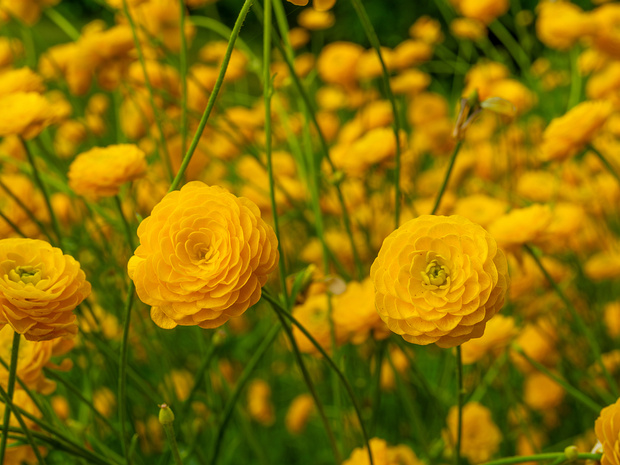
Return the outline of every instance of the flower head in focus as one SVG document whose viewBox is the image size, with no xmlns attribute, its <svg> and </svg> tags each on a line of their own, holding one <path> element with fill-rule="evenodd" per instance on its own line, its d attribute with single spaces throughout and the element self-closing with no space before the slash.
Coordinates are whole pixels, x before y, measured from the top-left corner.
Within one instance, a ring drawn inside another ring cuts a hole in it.
<svg viewBox="0 0 620 465">
<path fill-rule="evenodd" d="M 620 464 L 620 455 L 619 451 L 620 441 L 620 399 L 618 399 L 615 404 L 610 405 L 602 409 L 599 416 L 596 421 L 594 427 L 597 439 L 602 443 L 603 455 L 601 461 L 601 465 L 616 465 Z"/>
<path fill-rule="evenodd" d="M 132 144 L 109 145 L 104 148 L 96 147 L 77 156 L 71 165 L 68 174 L 70 186 L 77 194 L 96 199 L 100 197 L 110 197 L 118 194 L 122 184 L 140 178 L 146 174 L 147 165 L 144 151 Z"/>
<path fill-rule="evenodd" d="M 77 331 L 76 318 L 72 311 L 90 294 L 91 287 L 77 261 L 69 255 L 63 255 L 62 251 L 41 240 L 14 238 L 0 240 L 0 268 L 3 277 L 0 281 L 0 324 L 9 324 L 17 332 L 24 335 L 28 341 L 41 341 L 76 335 Z"/>
<path fill-rule="evenodd" d="M 152 306 L 151 317 L 158 326 L 169 329 L 179 325 L 197 325 L 203 328 L 217 328 L 233 317 L 239 316 L 259 300 L 262 287 L 278 262 L 277 239 L 271 227 L 264 222 L 257 206 L 247 199 L 237 197 L 222 188 L 195 181 L 186 184 L 181 190 L 169 193 L 154 208 L 150 216 L 142 221 L 138 229 L 140 244 L 128 264 L 129 275 L 136 285 L 137 294 L 144 303 Z"/>
<path fill-rule="evenodd" d="M 410 342 L 424 345 L 434 343 L 444 348 L 453 347 L 473 338 L 482 336 L 487 321 L 501 309 L 509 282 L 506 258 L 493 239 L 483 228 L 460 216 L 440 216 L 424 215 L 405 223 L 386 238 L 371 268 L 371 277 L 376 288 L 375 301 L 379 314 L 391 330 Z"/>
</svg>

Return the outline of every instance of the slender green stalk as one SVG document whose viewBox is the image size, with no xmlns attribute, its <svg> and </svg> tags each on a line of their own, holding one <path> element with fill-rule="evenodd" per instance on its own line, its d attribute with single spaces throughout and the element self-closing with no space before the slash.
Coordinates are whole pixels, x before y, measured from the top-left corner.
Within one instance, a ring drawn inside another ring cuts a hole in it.
<svg viewBox="0 0 620 465">
<path fill-rule="evenodd" d="M 25 423 L 21 415 L 17 410 L 13 408 L 13 404 L 9 397 L 7 392 L 0 386 L 0 395 L 2 399 L 5 404 L 5 409 L 8 411 L 12 411 L 17 420 L 21 427 L 26 437 L 27 441 L 31 447 L 40 465 L 47 465 L 34 441 L 33 437 L 30 430 Z M 9 434 L 6 431 L 5 434 Z"/>
<path fill-rule="evenodd" d="M 600 160 L 612 176 L 615 178 L 620 186 L 620 175 L 610 163 L 604 155 L 590 143 L 587 148 L 595 154 Z"/>
<path fill-rule="evenodd" d="M 546 367 L 530 357 L 522 348 L 515 344 L 512 346 L 515 351 L 523 357 L 539 371 L 554 381 L 566 391 L 571 396 L 598 414 L 602 409 L 603 407 L 574 387 L 569 384 L 563 379 L 552 372 Z"/>
<path fill-rule="evenodd" d="M 370 453 L 369 437 L 363 421 L 360 409 L 353 390 L 350 384 L 342 372 L 337 365 L 316 340 L 306 329 L 303 325 L 302 325 L 289 313 L 283 309 L 276 299 L 263 290 L 262 294 L 265 299 L 272 304 L 273 308 L 286 318 L 302 332 L 310 341 L 321 354 L 328 364 L 335 372 L 340 379 L 352 403 L 358 419 L 366 447 L 369 452 L 370 465 L 374 464 L 372 457 Z"/>
<path fill-rule="evenodd" d="M 286 266 L 279 225 L 279 221 L 276 201 L 272 157 L 272 139 L 271 116 L 271 99 L 273 91 L 270 73 L 271 53 L 272 5 L 271 0 L 264 0 L 264 17 L 263 40 L 263 94 L 265 110 L 265 149 L 267 161 L 267 169 L 269 184 L 269 191 L 271 207 L 275 233 L 278 240 L 279 262 L 279 275 L 281 291 L 283 296 L 285 308 L 289 309 L 288 294 L 286 286 Z"/>
<path fill-rule="evenodd" d="M 115 204 L 123 225 L 124 231 L 126 236 L 127 242 L 131 250 L 135 250 L 134 239 L 134 234 L 128 221 L 124 214 L 122 207 L 122 202 L 119 195 L 115 195 L 114 198 Z"/>
<path fill-rule="evenodd" d="M 391 104 L 394 120 L 393 126 L 396 143 L 396 162 L 394 175 L 395 197 L 395 208 L 394 212 L 395 218 L 395 228 L 399 228 L 400 218 L 400 211 L 401 195 L 400 182 L 401 150 L 400 137 L 401 125 L 399 113 L 391 87 L 389 73 L 381 52 L 381 46 L 377 35 L 365 8 L 361 0 L 350 0 L 359 18 L 365 33 L 368 39 L 378 56 L 382 69 L 382 75 L 384 87 L 387 97 Z"/>
<path fill-rule="evenodd" d="M 596 360 L 599 365 L 612 393 L 616 399 L 619 396 L 617 383 L 613 379 L 602 360 L 600 347 L 596 338 L 591 331 L 590 326 L 585 323 L 572 303 L 567 297 L 546 269 L 532 248 L 527 243 L 522 246 L 534 260 L 537 266 L 543 274 L 558 296 L 562 301 L 571 314 L 574 320 L 583 331 L 586 338 L 595 356 Z"/>
<path fill-rule="evenodd" d="M 95 408 L 94 404 L 90 401 L 82 394 L 81 390 L 69 382 L 64 379 L 53 371 L 46 368 L 44 368 L 45 376 L 51 379 L 60 383 L 74 396 L 83 403 L 104 423 L 113 431 L 118 435 L 119 433 L 115 426 L 102 414 Z"/>
<path fill-rule="evenodd" d="M 188 150 L 183 159 L 180 167 L 170 186 L 168 192 L 172 192 L 178 188 L 183 178 L 185 171 L 191 160 L 215 103 L 216 98 L 220 90 L 223 83 L 225 74 L 230 60 L 235 43 L 246 16 L 254 0 L 245 0 L 242 8 L 238 16 L 232 31 L 217 78 L 203 114 Z"/>
<path fill-rule="evenodd" d="M 180 60 L 181 88 L 181 153 L 185 153 L 187 145 L 187 46 L 185 34 L 185 1 L 179 0 L 180 14 L 179 24 L 180 28 L 180 53 L 179 58 Z"/>
<path fill-rule="evenodd" d="M 14 331 L 11 353 L 11 357 L 8 381 L 6 402 L 3 420 L 3 424 L 2 437 L 0 441 L 0 464 L 4 464 L 7 441 L 8 430 L 10 422 L 11 409 L 11 405 L 13 398 L 15 384 L 18 359 L 18 355 L 20 342 L 20 334 Z"/>
<path fill-rule="evenodd" d="M 55 242 L 53 236 L 48 233 L 46 228 L 36 217 L 28 208 L 18 196 L 14 194 L 6 184 L 0 180 L 0 188 L 14 201 L 21 208 L 31 221 L 36 224 L 40 231 L 46 235 L 51 242 Z M 17 231 L 20 229 L 10 221 L 7 217 L 2 214 L 3 219 L 15 230 Z M 26 237 L 23 233 L 17 232 L 24 237 Z"/>
<path fill-rule="evenodd" d="M 581 97 L 582 79 L 581 73 L 579 71 L 578 61 L 579 55 L 579 48 L 575 46 L 570 49 L 570 61 L 571 75 L 570 90 L 568 102 L 567 111 L 569 110 L 579 103 Z"/>
<path fill-rule="evenodd" d="M 127 464 L 129 465 L 131 462 L 128 452 L 126 421 L 127 410 L 126 403 L 126 377 L 127 367 L 128 345 L 128 340 L 135 289 L 135 285 L 131 279 L 127 291 L 125 307 L 125 317 L 119 364 L 118 399 L 119 418 L 121 429 L 121 442 L 123 454 Z"/>
<path fill-rule="evenodd" d="M 514 59 L 524 74 L 529 72 L 530 64 L 529 58 L 525 52 L 509 31 L 506 28 L 499 20 L 494 20 L 489 26 L 489 28 L 502 43 Z"/>
<path fill-rule="evenodd" d="M 68 20 L 54 8 L 44 8 L 43 13 L 67 35 L 71 40 L 76 41 L 80 38 L 80 32 L 74 27 L 72 23 Z"/>
<path fill-rule="evenodd" d="M 482 465 L 508 465 L 532 461 L 545 461 L 557 459 L 562 457 L 566 458 L 565 453 L 561 452 L 557 453 L 546 453 L 527 456 L 522 456 L 510 457 L 488 462 Z M 602 457 L 602 454 L 590 453 L 582 453 L 577 455 L 577 460 L 587 460 L 600 461 Z"/>
<path fill-rule="evenodd" d="M 462 140 L 459 139 L 451 155 L 447 171 L 443 181 L 442 185 L 438 194 L 433 208 L 430 215 L 435 215 L 439 209 L 442 198 L 446 190 L 456 159 L 462 145 Z"/>
<path fill-rule="evenodd" d="M 244 387 L 261 359 L 268 349 L 276 339 L 281 327 L 274 325 L 271 329 L 246 365 L 238 380 L 234 390 L 231 395 L 224 408 L 222 419 L 218 426 L 215 443 L 211 450 L 208 462 L 209 465 L 215 465 L 223 440 L 227 425 L 231 418 L 237 401 Z"/>
<path fill-rule="evenodd" d="M 0 212 L 0 218 L 2 218 L 18 235 L 24 238 L 26 238 L 27 237 L 16 224 L 11 221 L 1 210 Z"/>
<path fill-rule="evenodd" d="M 381 413 L 380 405 L 381 399 L 381 370 L 387 346 L 387 339 L 379 342 L 378 350 L 375 351 L 375 370 L 373 382 L 372 409 L 372 415 L 369 430 L 369 435 L 373 436 L 378 422 L 378 418 Z"/>
<path fill-rule="evenodd" d="M 181 417 L 184 418 L 187 414 L 204 378 L 208 368 L 215 355 L 216 349 L 216 345 L 212 343 L 209 347 L 207 354 L 204 356 L 203 360 L 194 377 L 194 383 L 187 398 L 183 403 L 179 412 Z"/>
<path fill-rule="evenodd" d="M 47 188 L 43 182 L 30 149 L 25 141 L 22 141 L 29 163 L 32 169 L 33 175 L 35 182 L 38 186 L 43 194 L 46 206 L 51 219 L 52 227 L 59 243 L 62 247 L 62 236 L 57 218 L 52 207 L 50 197 Z"/>
<path fill-rule="evenodd" d="M 133 37 L 134 44 L 144 77 L 145 86 L 147 89 L 150 104 L 152 108 L 155 121 L 158 130 L 160 141 L 160 154 L 164 165 L 171 180 L 173 177 L 173 171 L 170 156 L 169 154 L 159 110 L 154 99 L 154 93 L 147 70 L 146 63 L 138 36 L 136 26 L 127 4 L 127 0 L 123 0 L 123 10 L 131 29 Z"/>
<path fill-rule="evenodd" d="M 457 389 L 457 406 L 458 410 L 457 423 L 457 435 L 456 440 L 455 455 L 454 459 L 455 465 L 460 465 L 461 455 L 462 429 L 462 416 L 464 395 L 463 390 L 463 370 L 461 345 L 456 346 L 456 367 Z"/>
</svg>

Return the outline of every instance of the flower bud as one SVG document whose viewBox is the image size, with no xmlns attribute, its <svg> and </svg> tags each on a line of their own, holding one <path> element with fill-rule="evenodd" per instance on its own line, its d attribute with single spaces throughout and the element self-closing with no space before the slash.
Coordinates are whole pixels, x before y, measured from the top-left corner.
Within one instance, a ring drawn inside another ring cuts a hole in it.
<svg viewBox="0 0 620 465">
<path fill-rule="evenodd" d="M 159 414 L 159 421 L 161 425 L 166 426 L 172 424 L 174 421 L 175 417 L 172 411 L 168 405 L 164 403 L 160 405 L 159 404 L 160 409 Z"/>
</svg>

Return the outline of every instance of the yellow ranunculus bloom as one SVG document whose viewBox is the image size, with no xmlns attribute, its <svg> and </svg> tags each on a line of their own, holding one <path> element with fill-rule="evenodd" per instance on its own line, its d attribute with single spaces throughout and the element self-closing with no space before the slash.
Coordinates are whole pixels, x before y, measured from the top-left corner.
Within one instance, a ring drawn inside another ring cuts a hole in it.
<svg viewBox="0 0 620 465">
<path fill-rule="evenodd" d="M 444 348 L 456 346 L 472 338 L 482 336 L 486 323 L 502 307 L 509 280 L 506 259 L 494 240 L 483 228 L 460 216 L 447 217 L 424 215 L 405 223 L 386 238 L 370 272 L 376 291 L 375 300 L 379 314 L 391 330 L 410 342 L 423 345 L 435 343 Z"/>
<path fill-rule="evenodd" d="M 70 187 L 78 194 L 89 198 L 110 197 L 118 194 L 122 184 L 139 178 L 145 175 L 147 167 L 144 152 L 133 144 L 121 144 L 104 147 L 96 147 L 77 156 L 70 166 L 68 175 Z"/>
<path fill-rule="evenodd" d="M 186 184 L 181 190 L 169 193 L 154 208 L 150 216 L 142 221 L 138 229 L 140 244 L 128 264 L 129 277 L 134 280 L 137 293 L 141 300 L 152 307 L 151 316 L 155 323 L 162 328 L 172 328 L 178 325 L 197 325 L 204 328 L 214 328 L 222 325 L 232 317 L 239 316 L 258 301 L 269 274 L 276 268 L 278 259 L 277 239 L 271 227 L 262 220 L 258 207 L 247 199 L 237 197 L 220 187 L 210 187 L 201 182 L 195 181 Z"/>
<path fill-rule="evenodd" d="M 73 311 L 90 293 L 91 287 L 77 261 L 69 255 L 63 255 L 62 251 L 41 240 L 15 238 L 0 240 L 0 264 L 2 279 L 0 279 L 0 324 L 10 324 L 16 332 L 24 335 L 27 340 L 40 341 L 75 335 L 78 331 Z"/>
<path fill-rule="evenodd" d="M 0 137 L 12 135 L 18 135 L 26 139 L 31 139 L 39 135 L 42 130 L 53 122 L 57 118 L 52 104 L 43 96 L 36 92 L 16 92 L 0 97 L 0 107 L 2 110 L 0 113 Z"/>
<path fill-rule="evenodd" d="M 620 464 L 620 455 L 618 451 L 620 444 L 620 399 L 618 399 L 615 404 L 610 405 L 602 409 L 595 423 L 595 430 L 596 436 L 602 445 L 603 451 L 603 455 L 601 461 L 601 465 L 616 465 Z"/>
<path fill-rule="evenodd" d="M 401 445 L 390 447 L 385 440 L 377 438 L 370 438 L 369 443 L 374 465 L 420 465 L 423 463 L 416 456 L 412 449 L 405 445 Z M 350 457 L 341 464 L 343 465 L 369 465 L 370 463 L 367 447 L 360 447 L 353 450 Z"/>
</svg>

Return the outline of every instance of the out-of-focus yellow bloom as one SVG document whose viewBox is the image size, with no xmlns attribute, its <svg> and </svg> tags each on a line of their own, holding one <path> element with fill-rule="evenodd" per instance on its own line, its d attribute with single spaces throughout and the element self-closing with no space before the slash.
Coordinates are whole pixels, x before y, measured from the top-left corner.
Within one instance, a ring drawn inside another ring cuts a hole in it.
<svg viewBox="0 0 620 465">
<path fill-rule="evenodd" d="M 410 366 L 409 358 L 405 354 L 400 348 L 393 346 L 390 347 L 389 360 L 384 359 L 381 366 L 380 379 L 380 383 L 381 389 L 388 391 L 395 389 L 396 385 L 396 371 L 401 378 L 407 379 L 407 371 L 409 370 Z"/>
<path fill-rule="evenodd" d="M 476 41 L 487 36 L 487 30 L 485 24 L 482 22 L 474 19 L 464 18 L 455 18 L 450 24 L 450 29 L 452 33 L 456 38 Z"/>
<path fill-rule="evenodd" d="M 486 462 L 499 450 L 499 446 L 502 440 L 501 432 L 492 419 L 491 411 L 482 405 L 476 402 L 469 402 L 463 407 L 462 414 L 462 431 L 461 454 L 468 459 L 471 464 L 477 464 Z M 458 407 L 454 406 L 450 409 L 447 420 L 448 430 L 443 433 L 448 444 L 456 444 Z"/>
<path fill-rule="evenodd" d="M 491 223 L 489 227 L 489 232 L 497 241 L 503 247 L 518 247 L 527 242 L 537 241 L 546 231 L 547 226 L 551 223 L 552 217 L 552 212 L 549 206 L 536 204 L 531 206 L 512 210 Z"/>
<path fill-rule="evenodd" d="M 112 390 L 105 386 L 100 386 L 93 394 L 93 399 L 92 401 L 95 409 L 105 417 L 108 418 L 114 413 L 116 405 L 116 396 Z"/>
<path fill-rule="evenodd" d="M 56 118 L 56 114 L 50 102 L 43 96 L 36 92 L 16 92 L 0 97 L 0 107 L 2 110 L 0 113 L 0 136 L 18 135 L 26 139 L 32 139 L 37 136 L 44 128 L 53 123 Z"/>
<path fill-rule="evenodd" d="M 75 120 L 67 120 L 58 125 L 54 140 L 54 148 L 57 155 L 61 158 L 70 158 L 75 154 L 80 144 L 86 139 L 87 134 L 87 130 L 82 122 Z"/>
<path fill-rule="evenodd" d="M 24 463 L 32 464 L 38 461 L 30 445 L 26 444 L 19 445 L 17 439 L 8 439 L 7 444 L 6 453 L 4 459 L 5 464 L 10 465 L 20 465 Z M 23 389 L 17 389 L 14 393 L 13 404 L 22 409 L 31 416 L 40 419 L 42 415 L 29 395 Z M 27 428 L 33 431 L 38 431 L 39 427 L 34 421 L 22 414 L 23 419 Z M 12 415 L 9 423 L 10 427 L 22 428 L 15 415 Z M 40 454 L 44 457 L 47 453 L 45 448 L 38 446 Z M 0 403 L 0 415 L 4 415 L 5 407 L 5 403 Z"/>
<path fill-rule="evenodd" d="M 441 43 L 444 38 L 442 31 L 440 21 L 425 15 L 418 18 L 414 24 L 409 29 L 409 34 L 412 38 L 421 40 L 429 44 L 434 44 Z"/>
<path fill-rule="evenodd" d="M 145 153 L 136 146 L 131 144 L 120 144 L 106 147 L 96 147 L 79 155 L 71 164 L 68 175 L 70 187 L 78 194 L 90 198 L 97 199 L 101 197 L 110 197 L 118 194 L 122 184 L 139 178 L 145 175 L 147 166 L 145 158 Z"/>
<path fill-rule="evenodd" d="M 507 347 L 511 340 L 516 336 L 517 332 L 513 318 L 497 315 L 490 320 L 486 327 L 484 335 L 479 338 L 470 340 L 462 344 L 462 359 L 464 364 L 472 364 L 480 360 L 486 355 L 490 353 L 497 354 Z"/>
<path fill-rule="evenodd" d="M 425 90 L 430 83 L 431 79 L 429 75 L 416 69 L 410 69 L 402 72 L 390 79 L 390 85 L 394 94 L 406 94 L 412 96 L 416 95 Z"/>
<path fill-rule="evenodd" d="M 325 351 L 331 351 L 331 324 L 329 319 L 328 302 L 328 296 L 324 293 L 310 295 L 302 304 L 296 306 L 293 310 L 293 315 L 312 336 Z M 295 326 L 293 329 L 293 334 L 299 349 L 302 353 L 306 353 L 316 355 L 318 351 L 312 342 Z M 342 328 L 335 327 L 336 344 L 341 344 L 346 338 L 347 334 L 342 332 Z"/>
<path fill-rule="evenodd" d="M 312 8 L 318 11 L 326 11 L 332 8 L 335 4 L 337 0 L 313 0 Z M 301 6 L 305 6 L 309 4 L 309 0 L 286 0 L 294 5 Z"/>
<path fill-rule="evenodd" d="M 613 111 L 611 103 L 606 101 L 587 101 L 581 103 L 570 110 L 563 116 L 553 119 L 544 132 L 543 139 L 540 149 L 544 160 L 564 160 L 573 156 L 583 149 L 586 144 L 590 143 L 597 133 L 603 126 Z"/>
<path fill-rule="evenodd" d="M 602 251 L 595 254 L 588 259 L 585 264 L 584 267 L 585 274 L 591 279 L 595 281 L 617 279 L 620 275 L 620 251 L 614 250 Z"/>
<path fill-rule="evenodd" d="M 132 8 L 131 14 L 137 26 L 142 40 L 147 43 L 151 40 L 155 39 L 161 42 L 169 49 L 175 52 L 179 52 L 181 45 L 180 30 L 179 28 L 181 12 L 177 1 L 173 0 L 150 0 Z M 189 43 L 195 34 L 195 27 L 191 22 L 186 19 L 184 23 L 184 35 Z M 184 10 L 183 14 L 187 14 Z"/>
<path fill-rule="evenodd" d="M 44 198 L 41 193 L 28 178 L 20 174 L 8 174 L 0 176 L 0 179 L 10 192 L 19 198 L 22 202 L 35 216 L 45 223 L 49 220 L 49 214 L 46 207 Z M 25 234 L 30 237 L 36 237 L 42 233 L 36 225 L 25 212 L 20 205 L 1 189 L 0 202 L 0 209 L 5 216 Z M 16 235 L 11 226 L 2 219 L 0 219 L 0 237 L 11 237 Z"/>
<path fill-rule="evenodd" d="M 505 201 L 482 194 L 475 194 L 465 197 L 459 198 L 454 205 L 454 214 L 462 216 L 483 227 L 488 228 L 490 224 L 500 217 L 506 212 L 508 205 Z"/>
<path fill-rule="evenodd" d="M 389 69 L 394 68 L 400 70 L 405 70 L 421 64 L 427 61 L 432 57 L 433 51 L 431 45 L 421 40 L 406 40 L 395 46 L 393 53 L 393 58 L 390 60 L 386 60 L 386 65 Z"/>
<path fill-rule="evenodd" d="M 347 87 L 354 85 L 356 81 L 356 73 L 357 63 L 365 50 L 359 45 L 349 42 L 334 42 L 323 47 L 317 61 L 317 70 L 321 79 L 328 84 L 338 84 Z"/>
<path fill-rule="evenodd" d="M 0 324 L 9 324 L 29 341 L 42 341 L 75 335 L 77 331 L 73 311 L 90 293 L 91 287 L 77 261 L 69 255 L 64 255 L 60 249 L 52 247 L 49 243 L 39 240 L 17 238 L 0 240 L 0 265 L 3 271 L 4 278 L 0 280 Z"/>
<path fill-rule="evenodd" d="M 263 380 L 259 379 L 255 379 L 249 384 L 247 397 L 248 401 L 248 410 L 251 417 L 264 426 L 271 426 L 275 421 L 274 407 L 271 401 L 271 390 L 268 384 Z"/>
<path fill-rule="evenodd" d="M 42 93 L 45 89 L 42 77 L 32 71 L 30 68 L 25 67 L 18 69 L 11 70 L 0 74 L 0 97 L 13 93 L 20 92 L 33 92 Z"/>
<path fill-rule="evenodd" d="M 54 412 L 62 421 L 66 421 L 70 415 L 70 407 L 68 402 L 65 397 L 60 395 L 55 395 L 50 400 L 51 406 Z"/>
<path fill-rule="evenodd" d="M 303 432 L 310 416 L 313 412 L 315 407 L 314 400 L 310 394 L 302 394 L 294 398 L 288 409 L 285 420 L 286 427 L 289 433 L 297 435 Z"/>
<path fill-rule="evenodd" d="M 377 438 L 370 438 L 369 443 L 372 457 L 374 465 L 422 465 L 422 462 L 418 459 L 413 451 L 407 445 L 389 446 L 385 440 Z M 370 461 L 367 447 L 364 446 L 353 450 L 350 457 L 341 464 L 343 465 L 370 465 Z"/>
<path fill-rule="evenodd" d="M 620 301 L 614 301 L 616 302 L 611 302 L 605 305 L 604 310 L 604 317 L 605 327 L 608 333 L 611 337 L 616 338 L 620 335 Z"/>
<path fill-rule="evenodd" d="M 547 46 L 553 48 L 560 50 L 565 50 L 571 48 L 575 43 L 579 39 L 594 32 L 595 24 L 592 17 L 584 12 L 576 5 L 570 2 L 559 1 L 555 2 L 551 1 L 540 2 L 538 9 L 538 18 L 536 24 L 537 37 Z"/>
<path fill-rule="evenodd" d="M 29 26 L 33 26 L 40 18 L 43 8 L 49 7 L 57 4 L 61 0 L 0 0 L 0 11 L 5 11 L 22 22 Z"/>
<path fill-rule="evenodd" d="M 332 27 L 335 23 L 335 17 L 333 13 L 329 11 L 319 10 L 312 8 L 305 8 L 298 16 L 297 21 L 300 26 L 311 31 L 322 30 Z"/>
<path fill-rule="evenodd" d="M 508 0 L 451 0 L 451 2 L 464 17 L 478 20 L 486 24 L 490 23 L 494 20 L 508 11 L 510 5 Z"/>
<path fill-rule="evenodd" d="M 0 70 L 9 66 L 18 58 L 23 54 L 23 47 L 22 43 L 18 39 L 5 37 L 0 37 Z"/>
<path fill-rule="evenodd" d="M 592 44 L 594 47 L 615 59 L 620 59 L 620 33 L 618 32 L 620 25 L 620 5 L 614 3 L 603 5 L 592 11 L 592 18 L 595 25 L 592 38 Z"/>
<path fill-rule="evenodd" d="M 468 97 L 476 90 L 481 101 L 493 96 L 492 91 L 492 86 L 497 82 L 507 78 L 509 74 L 509 70 L 503 64 L 495 62 L 482 62 L 472 67 L 467 73 L 465 78 L 466 86 L 461 95 Z"/>
<path fill-rule="evenodd" d="M 533 409 L 541 411 L 549 410 L 557 408 L 563 400 L 565 392 L 563 388 L 552 379 L 545 374 L 540 372 L 533 372 L 528 375 L 525 381 L 524 390 L 524 402 Z"/>
<path fill-rule="evenodd" d="M 535 323 L 529 323 L 523 328 L 516 341 L 517 344 L 528 357 L 548 367 L 553 366 L 557 361 L 558 357 L 558 353 L 556 349 L 557 333 L 555 327 L 547 320 L 539 320 Z M 512 352 L 511 357 L 516 366 L 522 371 L 527 373 L 534 369 L 531 364 L 516 352 Z"/>
<path fill-rule="evenodd" d="M 371 268 L 371 278 L 375 285 L 377 310 L 390 329 L 409 342 L 420 344 L 437 343 L 441 348 L 453 347 L 475 337 L 482 336 L 486 324 L 502 307 L 509 280 L 506 259 L 494 240 L 483 228 L 460 216 L 442 217 L 423 215 L 404 224 L 386 238 Z"/>
<path fill-rule="evenodd" d="M 118 339 L 121 335 L 121 329 L 117 317 L 106 311 L 99 305 L 96 304 L 92 306 L 92 311 L 84 312 L 82 317 L 78 321 L 80 328 L 80 330 L 86 333 L 95 332 L 99 332 L 108 340 Z"/>
</svg>

